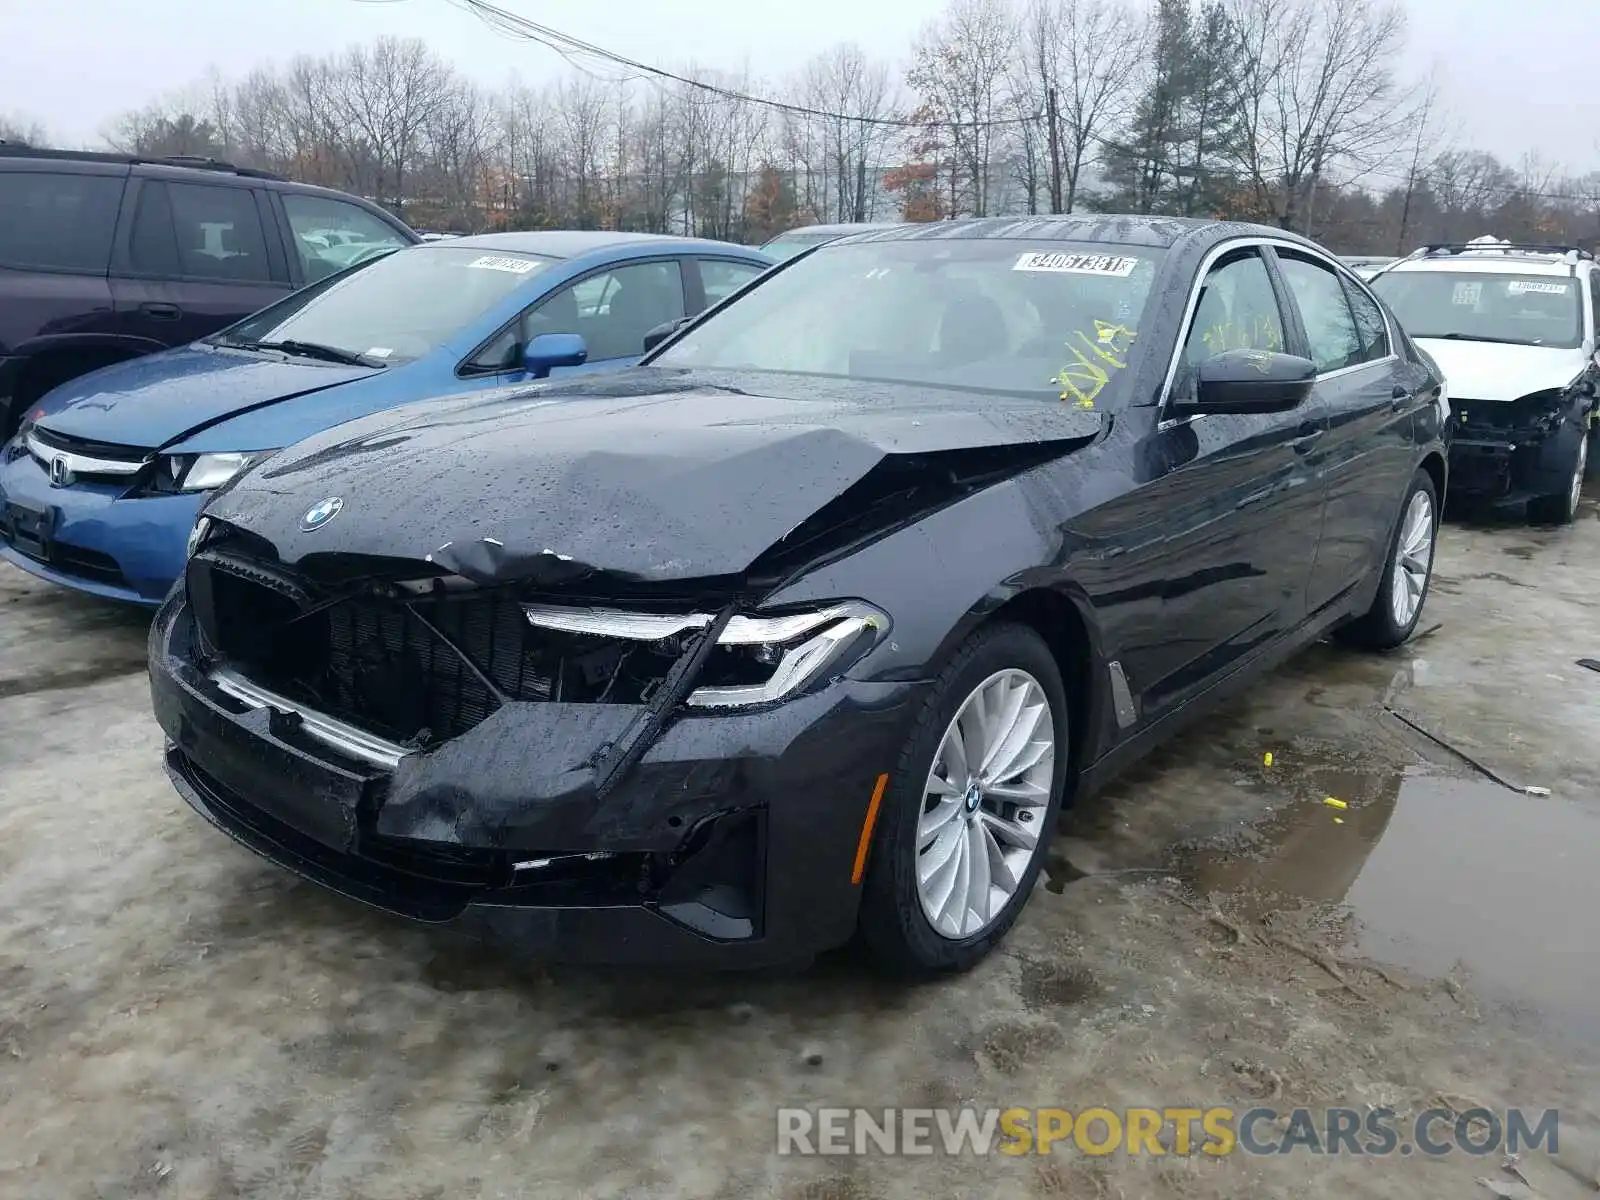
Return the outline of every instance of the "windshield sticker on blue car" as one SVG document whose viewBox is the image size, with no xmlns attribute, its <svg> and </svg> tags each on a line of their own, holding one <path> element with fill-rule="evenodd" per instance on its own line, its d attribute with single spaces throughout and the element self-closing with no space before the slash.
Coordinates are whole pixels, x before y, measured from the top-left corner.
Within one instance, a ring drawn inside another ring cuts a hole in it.
<svg viewBox="0 0 1600 1200">
<path fill-rule="evenodd" d="M 1569 285 L 1565 283 L 1521 280 L 1511 280 L 1508 285 L 1508 290 L 1511 295 L 1528 294 L 1542 294 L 1563 295 L 1567 293 Z"/>
<path fill-rule="evenodd" d="M 526 274 L 535 270 L 540 265 L 537 261 L 513 257 L 485 255 L 478 258 L 466 265 L 471 268 L 505 271 L 516 274 Z"/>
<path fill-rule="evenodd" d="M 1035 251 L 1022 254 L 1012 269 L 1018 271 L 1084 274 L 1125 278 L 1131 275 L 1140 262 L 1136 257 L 1124 256 Z"/>
</svg>

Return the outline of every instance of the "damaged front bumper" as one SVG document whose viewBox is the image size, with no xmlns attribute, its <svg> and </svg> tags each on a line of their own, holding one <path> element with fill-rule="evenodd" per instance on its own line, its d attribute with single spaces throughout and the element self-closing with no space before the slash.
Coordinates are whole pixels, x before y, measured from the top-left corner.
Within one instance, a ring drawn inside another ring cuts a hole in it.
<svg viewBox="0 0 1600 1200">
<path fill-rule="evenodd" d="M 1591 417 L 1586 408 L 1573 400 L 1527 398 L 1512 403 L 1452 399 L 1457 424 L 1449 445 L 1450 493 L 1482 502 L 1511 503 L 1564 492 L 1570 484 L 1578 441 L 1587 435 Z"/>
<path fill-rule="evenodd" d="M 877 776 L 890 770 L 924 684 L 838 681 L 818 691 L 759 711 L 676 715 L 623 771 L 600 786 L 597 752 L 638 717 L 637 705 L 508 703 L 453 740 L 418 752 L 313 713 L 299 712 L 241 680 L 197 667 L 195 624 L 180 588 L 159 611 L 149 639 L 154 712 L 168 739 L 165 765 L 178 791 L 204 816 L 246 847 L 307 879 L 395 915 L 453 929 L 541 957 L 573 961 L 737 967 L 786 962 L 844 943 L 854 930 L 859 887 L 852 877 L 867 810 Z"/>
</svg>

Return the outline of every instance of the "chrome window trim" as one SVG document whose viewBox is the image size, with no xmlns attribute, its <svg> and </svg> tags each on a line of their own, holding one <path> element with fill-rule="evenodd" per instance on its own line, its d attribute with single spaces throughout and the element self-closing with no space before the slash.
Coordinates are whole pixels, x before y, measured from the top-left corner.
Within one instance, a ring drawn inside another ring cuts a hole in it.
<svg viewBox="0 0 1600 1200">
<path fill-rule="evenodd" d="M 267 708 L 297 715 L 300 719 L 299 729 L 310 737 L 346 755 L 382 768 L 393 770 L 410 751 L 406 748 L 291 700 L 271 690 L 256 684 L 230 668 L 216 668 L 206 677 L 223 693 L 253 709 Z"/>
<path fill-rule="evenodd" d="M 1198 413 L 1170 416 L 1171 395 L 1187 334 L 1197 308 L 1200 290 L 1208 274 L 1219 258 L 1242 249 L 1259 249 L 1265 246 L 1280 247 L 1300 253 L 1334 270 L 1337 275 L 1353 280 L 1375 301 L 1384 320 L 1389 352 L 1382 358 L 1316 375 L 1317 382 L 1338 377 L 1345 374 L 1398 361 L 1394 326 L 1386 309 L 1363 280 L 1324 253 L 1295 241 L 1267 236 L 1245 234 L 1229 238 L 1211 249 L 1202 259 L 1192 284 L 1180 324 L 1179 336 L 1172 352 L 1157 403 L 1157 432 L 1199 419 L 1208 414 Z"/>
<path fill-rule="evenodd" d="M 62 460 L 71 475 L 100 475 L 129 476 L 137 474 L 149 462 L 149 458 L 138 460 L 118 460 L 98 458 L 56 448 L 39 439 L 33 432 L 29 432 L 24 439 L 25 448 L 33 458 L 48 470 L 54 461 Z"/>
</svg>

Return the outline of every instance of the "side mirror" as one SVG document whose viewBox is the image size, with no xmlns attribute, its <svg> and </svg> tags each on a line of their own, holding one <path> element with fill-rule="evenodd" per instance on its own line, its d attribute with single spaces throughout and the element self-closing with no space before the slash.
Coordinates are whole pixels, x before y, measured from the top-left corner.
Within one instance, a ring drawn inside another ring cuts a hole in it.
<svg viewBox="0 0 1600 1200">
<path fill-rule="evenodd" d="M 554 368 L 580 366 L 586 362 L 588 353 L 585 342 L 581 335 L 566 333 L 553 333 L 536 335 L 525 347 L 523 355 L 523 369 L 532 378 L 546 378 Z"/>
<path fill-rule="evenodd" d="M 1307 398 L 1315 382 L 1316 366 L 1311 360 L 1298 356 L 1266 351 L 1242 349 L 1226 351 L 1203 360 L 1198 367 L 1195 397 L 1175 406 L 1183 411 L 1225 414 L 1271 413 L 1292 410 Z"/>
<path fill-rule="evenodd" d="M 643 345 L 643 352 L 648 353 L 661 343 L 690 322 L 694 318 L 686 316 L 675 320 L 663 323 L 652 328 L 644 334 Z"/>
</svg>

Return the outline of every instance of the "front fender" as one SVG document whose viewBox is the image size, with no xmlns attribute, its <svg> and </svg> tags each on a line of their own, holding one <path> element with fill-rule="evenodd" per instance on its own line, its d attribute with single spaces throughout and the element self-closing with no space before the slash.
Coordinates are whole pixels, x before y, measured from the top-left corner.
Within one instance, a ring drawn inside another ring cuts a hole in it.
<svg viewBox="0 0 1600 1200">
<path fill-rule="evenodd" d="M 856 597 L 882 607 L 894 621 L 890 637 L 856 666 L 850 675 L 865 682 L 901 682 L 926 679 L 983 620 L 1008 601 L 1026 591 L 1045 587 L 1068 595 L 1093 630 L 1093 616 L 1086 597 L 1052 569 L 1039 567 L 1060 560 L 1061 533 L 1039 514 L 1029 500 L 1027 487 L 1012 479 L 975 494 L 876 541 L 847 558 L 825 565 L 763 598 L 764 608 Z"/>
</svg>

